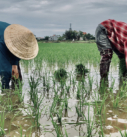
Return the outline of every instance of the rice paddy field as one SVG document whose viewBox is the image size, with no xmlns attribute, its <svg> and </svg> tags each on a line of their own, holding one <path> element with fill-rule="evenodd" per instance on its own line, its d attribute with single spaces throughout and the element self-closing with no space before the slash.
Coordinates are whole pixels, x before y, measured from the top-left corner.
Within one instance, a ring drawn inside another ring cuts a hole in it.
<svg viewBox="0 0 127 137">
<path fill-rule="evenodd" d="M 43 43 L 39 42 L 39 53 L 37 57 L 33 60 L 27 61 L 21 60 L 20 62 L 23 79 L 23 83 L 18 82 L 18 88 L 15 84 L 15 90 L 9 90 L 2 92 L 0 89 L 0 137 L 118 137 L 127 137 L 126 129 L 127 125 L 127 87 L 126 83 L 127 81 L 119 76 L 119 61 L 116 55 L 114 54 L 111 62 L 109 74 L 107 83 L 102 81 L 101 87 L 100 84 L 100 74 L 99 70 L 100 58 L 100 54 L 95 43 Z M 88 69 L 88 73 L 84 75 L 78 75 L 75 70 L 76 70 L 76 65 L 81 63 Z M 63 79 L 57 79 L 53 73 L 61 68 L 67 71 L 67 77 Z"/>
</svg>

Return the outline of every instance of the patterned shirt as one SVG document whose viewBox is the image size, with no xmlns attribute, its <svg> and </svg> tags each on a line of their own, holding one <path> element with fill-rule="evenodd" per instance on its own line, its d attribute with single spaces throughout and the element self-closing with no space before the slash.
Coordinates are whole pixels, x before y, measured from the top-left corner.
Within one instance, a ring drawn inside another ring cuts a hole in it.
<svg viewBox="0 0 127 137">
<path fill-rule="evenodd" d="M 127 23 L 126 23 L 119 21 L 109 19 L 105 21 L 104 21 L 101 23 L 100 24 L 104 26 L 107 30 L 108 34 L 108 37 L 112 44 L 113 48 L 115 48 L 121 53 L 125 55 L 126 67 L 127 69 Z"/>
</svg>

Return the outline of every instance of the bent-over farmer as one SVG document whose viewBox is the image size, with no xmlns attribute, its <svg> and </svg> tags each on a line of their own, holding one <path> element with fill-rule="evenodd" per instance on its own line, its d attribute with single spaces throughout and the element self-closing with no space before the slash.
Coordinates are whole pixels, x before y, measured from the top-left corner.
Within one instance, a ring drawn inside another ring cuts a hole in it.
<svg viewBox="0 0 127 137">
<path fill-rule="evenodd" d="M 20 59 L 28 60 L 32 59 L 36 57 L 38 53 L 38 44 L 34 35 L 30 30 L 23 26 L 17 24 L 13 24 L 11 25 L 7 23 L 3 22 L 0 21 L 0 73 L 2 85 L 2 89 L 9 89 L 9 83 L 12 77 L 15 77 L 16 79 L 20 78 L 21 80 L 21 75 L 19 63 Z"/>
<path fill-rule="evenodd" d="M 111 60 L 113 52 L 114 51 L 117 55 L 120 60 L 120 64 L 123 66 L 119 66 L 122 68 L 123 71 L 122 72 L 123 77 L 126 73 L 127 61 L 127 23 L 110 19 L 109 19 L 100 23 L 96 29 L 95 36 L 96 43 L 100 52 L 101 57 L 100 66 L 100 72 L 101 80 L 107 78 L 109 70 Z"/>
</svg>

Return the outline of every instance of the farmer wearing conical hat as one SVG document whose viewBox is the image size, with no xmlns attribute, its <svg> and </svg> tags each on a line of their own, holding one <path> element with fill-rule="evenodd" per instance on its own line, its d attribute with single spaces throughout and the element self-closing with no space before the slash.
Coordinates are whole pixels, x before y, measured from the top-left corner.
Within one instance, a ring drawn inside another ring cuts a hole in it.
<svg viewBox="0 0 127 137">
<path fill-rule="evenodd" d="M 20 67 L 18 66 L 20 59 L 28 60 L 32 59 L 36 57 L 38 53 L 38 44 L 35 37 L 31 31 L 23 26 L 17 24 L 13 24 L 11 25 L 7 23 L 3 22 L 0 21 L 0 73 L 2 85 L 3 90 L 4 89 L 9 89 L 9 83 L 12 77 L 19 78 L 19 75 L 21 79 Z"/>
<path fill-rule="evenodd" d="M 96 29 L 95 35 L 96 43 L 100 52 L 101 57 L 100 66 L 100 72 L 101 80 L 104 79 L 106 79 L 108 75 L 110 64 L 113 52 L 114 51 L 117 55 L 120 60 L 120 67 L 121 73 L 124 77 L 126 73 L 127 63 L 127 23 L 110 19 L 108 19 L 99 24 L 97 28 Z"/>
</svg>

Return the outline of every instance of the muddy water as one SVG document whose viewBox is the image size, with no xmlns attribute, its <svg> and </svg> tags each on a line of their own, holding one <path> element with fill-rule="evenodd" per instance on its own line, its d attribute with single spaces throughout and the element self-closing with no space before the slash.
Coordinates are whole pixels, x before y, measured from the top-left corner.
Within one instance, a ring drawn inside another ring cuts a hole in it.
<svg viewBox="0 0 127 137">
<path fill-rule="evenodd" d="M 4 93 L 5 94 L 1 93 L 1 98 L 2 98 L 1 102 L 6 102 L 8 103 L 3 104 L 7 106 L 6 111 L 1 103 L 0 110 L 1 114 L 3 111 L 5 115 L 3 118 L 5 118 L 5 124 L 4 129 L 6 133 L 6 136 L 14 137 L 20 137 L 22 132 L 22 136 L 31 137 L 51 137 L 56 136 L 56 132 L 53 125 L 51 121 L 49 110 L 52 104 L 54 95 L 53 90 L 53 85 L 52 78 L 54 71 L 58 69 L 57 63 L 53 66 L 48 66 L 47 62 L 43 62 L 43 67 L 39 70 L 37 75 L 41 74 L 41 75 L 46 77 L 50 84 L 50 88 L 49 92 L 46 92 L 45 88 L 47 88 L 43 86 L 43 80 L 38 87 L 39 95 L 43 94 L 44 99 L 42 104 L 41 109 L 43 109 L 42 114 L 40 120 L 41 125 L 39 129 L 35 128 L 32 128 L 32 124 L 34 120 L 34 117 L 31 117 L 31 113 L 28 105 L 31 105 L 30 98 L 28 93 L 29 89 L 28 78 L 32 75 L 35 70 L 35 66 L 26 67 L 22 64 L 21 68 L 23 76 L 23 89 L 24 101 L 21 103 L 18 96 L 13 93 L 9 94 L 8 92 Z M 65 128 L 69 137 L 87 136 L 87 132 L 88 126 L 84 120 L 78 116 L 75 107 L 79 108 L 80 101 L 76 99 L 76 92 L 80 78 L 75 76 L 74 72 L 75 68 L 75 64 L 71 63 L 65 65 L 65 69 L 67 70 L 69 76 L 66 83 L 68 85 L 72 85 L 72 78 L 75 82 L 75 87 L 71 86 L 70 91 L 70 95 L 68 95 L 68 109 L 63 109 L 62 120 L 63 125 L 62 131 L 65 135 Z M 111 100 L 110 96 L 106 98 L 105 109 L 105 114 L 106 115 L 102 114 L 103 122 L 102 120 L 103 130 L 105 135 L 115 137 L 120 135 L 117 128 L 124 130 L 127 125 L 127 112 L 126 105 L 121 108 L 113 108 L 111 104 L 110 105 Z M 98 66 L 94 66 L 91 64 L 86 64 L 86 67 L 90 70 L 89 74 L 85 78 L 85 84 L 86 90 L 90 92 L 90 94 L 86 95 L 83 101 L 90 103 L 94 102 L 99 96 L 96 91 L 99 89 L 100 78 Z M 82 107 L 82 111 L 86 120 L 90 119 L 89 123 L 92 128 L 92 134 L 97 137 L 100 129 L 100 125 L 96 121 L 100 118 L 96 113 L 96 109 L 95 105 L 85 105 Z M 114 81 L 113 92 L 114 96 L 118 92 L 120 84 L 119 82 L 118 67 L 111 66 L 109 76 L 109 87 L 111 87 Z M 58 89 L 59 85 L 59 82 L 56 82 L 55 89 Z M 57 122 L 57 118 L 54 114 L 53 120 Z M 92 86 L 90 86 L 89 79 L 92 81 Z M 57 104 L 58 108 L 62 104 Z M 92 126 L 92 121 L 94 121 L 94 125 Z M 71 83 L 69 82 L 71 77 Z M 89 109 L 89 114 L 87 113 Z M 60 94 L 60 91 L 57 92 Z M 13 106 L 13 108 L 10 107 Z"/>
</svg>

